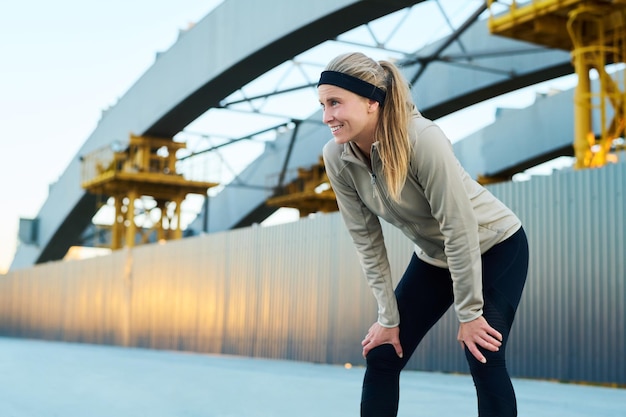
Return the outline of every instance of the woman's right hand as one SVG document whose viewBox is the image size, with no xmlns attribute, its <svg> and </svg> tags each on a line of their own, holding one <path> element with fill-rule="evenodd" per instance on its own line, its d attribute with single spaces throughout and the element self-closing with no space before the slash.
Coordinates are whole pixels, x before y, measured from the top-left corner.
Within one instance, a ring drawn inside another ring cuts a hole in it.
<svg viewBox="0 0 626 417">
<path fill-rule="evenodd" d="M 403 353 L 399 338 L 399 328 L 398 326 L 390 328 L 384 327 L 377 322 L 370 327 L 370 328 L 366 336 L 362 342 L 363 350 L 363 357 L 365 358 L 369 352 L 372 349 L 383 344 L 391 344 L 394 348 L 398 356 L 402 359 Z"/>
</svg>

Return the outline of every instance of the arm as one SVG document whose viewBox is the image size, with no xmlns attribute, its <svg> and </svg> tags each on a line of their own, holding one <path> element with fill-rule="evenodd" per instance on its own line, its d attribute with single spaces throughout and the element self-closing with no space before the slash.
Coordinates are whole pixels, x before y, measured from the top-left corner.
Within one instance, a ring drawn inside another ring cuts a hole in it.
<svg viewBox="0 0 626 417">
<path fill-rule="evenodd" d="M 389 328 L 397 326 L 399 322 L 399 316 L 385 244 L 381 226 L 378 217 L 369 210 L 362 202 L 353 186 L 341 174 L 342 165 L 337 162 L 339 156 L 330 152 L 327 145 L 324 149 L 324 157 L 327 174 L 336 197 L 341 214 L 347 229 L 351 236 L 359 257 L 360 262 L 368 283 L 378 304 L 378 322 L 381 326 Z"/>
<path fill-rule="evenodd" d="M 439 228 L 444 240 L 444 249 L 453 283 L 455 311 L 460 322 L 471 321 L 482 315 L 483 300 L 482 291 L 482 274 L 481 257 L 477 222 L 470 199 L 465 188 L 464 179 L 467 175 L 460 165 L 453 152 L 451 144 L 443 132 L 436 125 L 430 124 L 418 133 L 418 141 L 414 150 L 416 163 L 412 168 L 422 186 L 431 207 L 431 214 L 439 222 Z"/>
<path fill-rule="evenodd" d="M 454 155 L 450 142 L 435 124 L 420 132 L 421 138 L 416 152 L 420 162 L 417 168 L 418 179 L 424 188 L 431 207 L 432 215 L 439 221 L 440 230 L 444 238 L 445 252 L 453 283 L 454 303 L 460 326 L 457 338 L 461 345 L 467 348 L 478 361 L 485 363 L 486 359 L 477 347 L 480 346 L 491 351 L 497 351 L 501 345 L 502 335 L 488 324 L 483 316 L 482 273 L 481 257 L 478 233 L 478 224 L 474 214 L 470 199 L 465 188 L 464 179 L 467 175 Z"/>
</svg>

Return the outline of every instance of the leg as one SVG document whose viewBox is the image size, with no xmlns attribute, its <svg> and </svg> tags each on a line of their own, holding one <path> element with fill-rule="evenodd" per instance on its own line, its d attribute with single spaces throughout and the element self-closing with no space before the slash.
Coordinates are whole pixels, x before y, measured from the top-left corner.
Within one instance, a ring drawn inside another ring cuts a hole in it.
<svg viewBox="0 0 626 417">
<path fill-rule="evenodd" d="M 399 396 L 399 381 L 400 373 L 419 343 L 430 328 L 434 325 L 450 306 L 453 301 L 452 284 L 448 270 L 432 266 L 420 260 L 414 254 L 409 265 L 406 270 L 395 291 L 400 314 L 400 341 L 403 349 L 404 357 L 400 360 L 392 346 L 388 344 L 379 346 L 370 351 L 366 358 L 367 366 L 363 384 L 361 404 L 361 416 L 392 417 L 397 415 Z"/>
<path fill-rule="evenodd" d="M 496 416 L 501 417 L 517 416 L 517 410 L 515 394 L 507 371 L 505 358 L 507 341 L 521 296 L 526 278 L 528 265 L 528 247 L 523 228 L 510 238 L 491 249 L 483 255 L 483 268 L 484 316 L 488 323 L 503 335 L 502 345 L 498 352 L 492 352 L 481 349 L 487 360 L 487 364 L 480 364 L 466 348 L 465 352 L 476 388 L 478 397 L 479 416 L 484 417 Z"/>
</svg>

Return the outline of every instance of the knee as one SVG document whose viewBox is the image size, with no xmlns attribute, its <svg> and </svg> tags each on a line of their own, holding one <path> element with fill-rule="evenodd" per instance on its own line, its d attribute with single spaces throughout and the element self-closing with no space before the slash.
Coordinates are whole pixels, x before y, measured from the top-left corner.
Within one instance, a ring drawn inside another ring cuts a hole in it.
<svg viewBox="0 0 626 417">
<path fill-rule="evenodd" d="M 405 365 L 406 361 L 401 358 L 399 358 L 394 348 L 391 344 L 383 344 L 371 350 L 366 357 L 366 361 L 368 368 L 373 368 L 392 371 L 400 371 Z"/>
</svg>

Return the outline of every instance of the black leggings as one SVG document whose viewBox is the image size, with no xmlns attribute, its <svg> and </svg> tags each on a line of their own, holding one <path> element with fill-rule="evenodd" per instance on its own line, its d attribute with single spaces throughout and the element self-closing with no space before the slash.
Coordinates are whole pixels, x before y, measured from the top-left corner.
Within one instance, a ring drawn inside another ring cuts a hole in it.
<svg viewBox="0 0 626 417">
<path fill-rule="evenodd" d="M 399 358 L 391 344 L 378 346 L 369 352 L 366 359 L 367 365 L 363 384 L 361 404 L 361 417 L 396 417 L 398 409 L 400 373 L 424 336 L 448 309 L 453 302 L 452 282 L 448 270 L 427 264 L 414 255 L 395 291 L 400 314 L 400 340 L 403 350 L 403 359 Z M 521 229 L 511 237 L 495 246 L 482 255 L 484 307 L 483 314 L 488 323 L 502 334 L 503 340 L 498 352 L 491 352 L 480 348 L 487 360 L 486 364 L 479 363 L 466 348 L 465 353 L 477 392 L 479 417 L 497 416 L 502 417 L 517 416 L 517 409 L 515 395 L 506 367 L 505 356 L 508 337 L 526 280 L 529 257 L 525 231 Z"/>
</svg>

